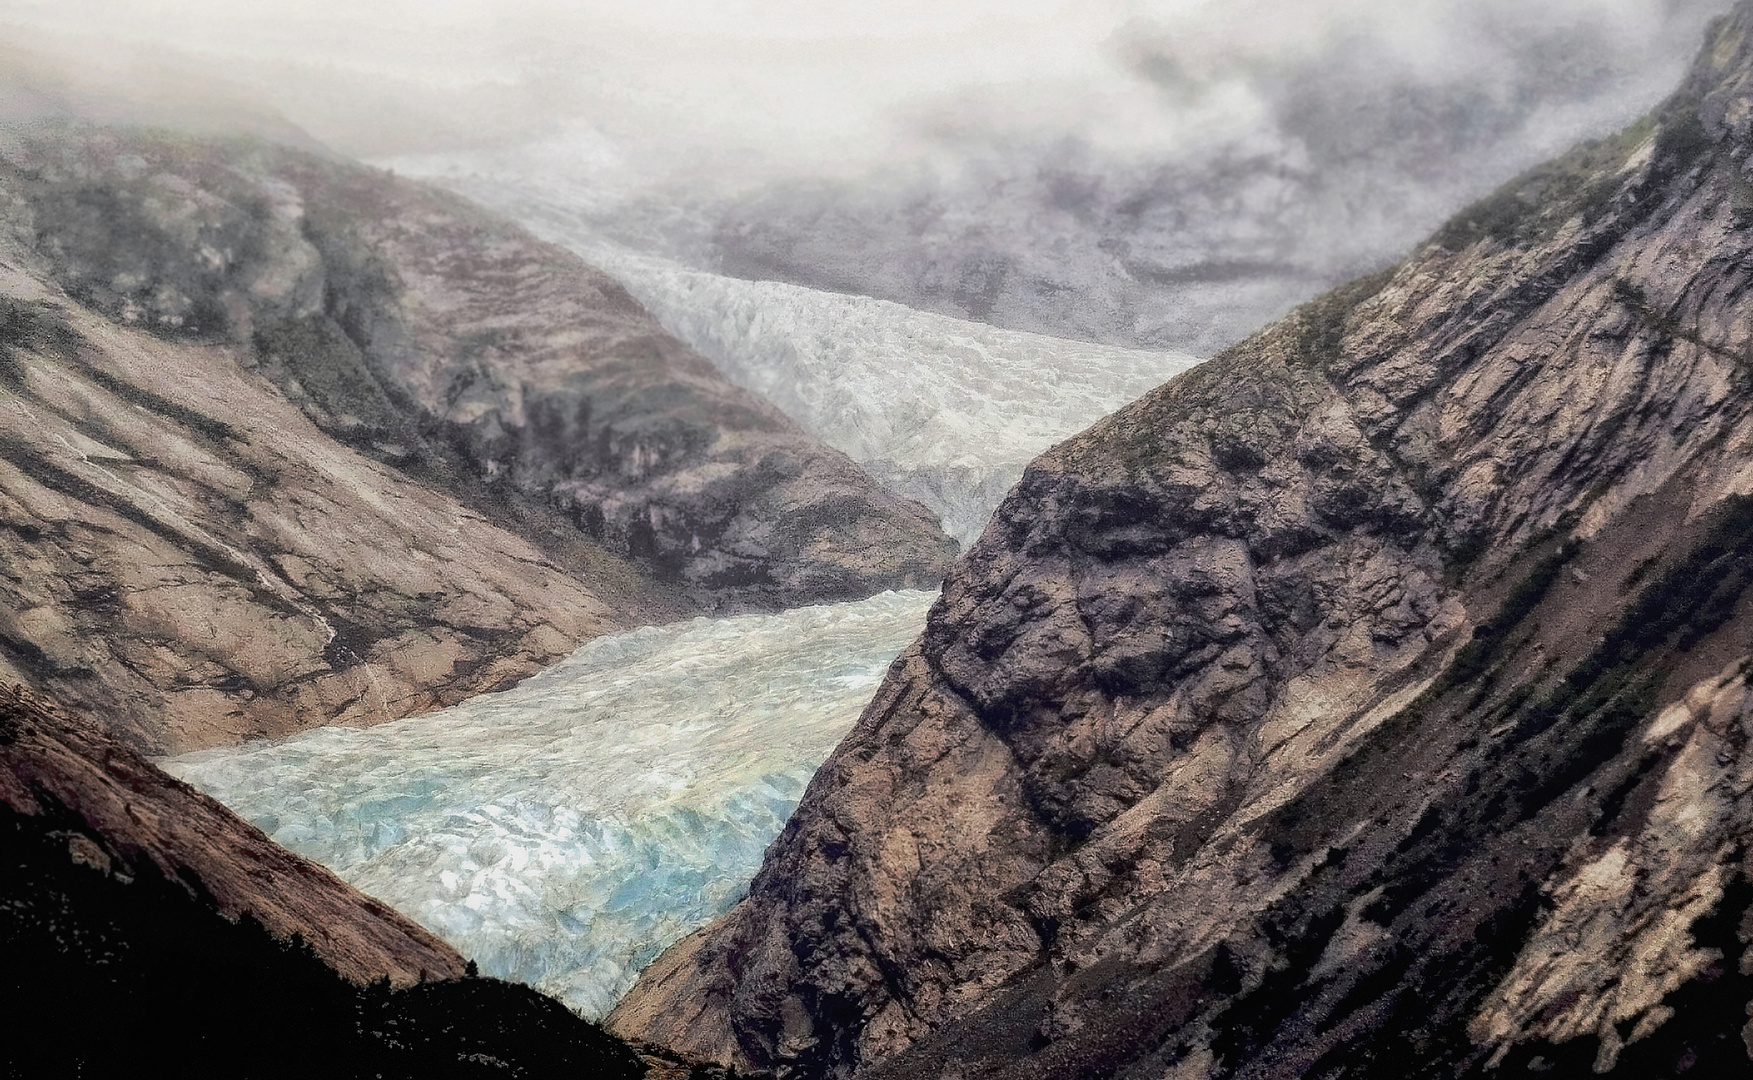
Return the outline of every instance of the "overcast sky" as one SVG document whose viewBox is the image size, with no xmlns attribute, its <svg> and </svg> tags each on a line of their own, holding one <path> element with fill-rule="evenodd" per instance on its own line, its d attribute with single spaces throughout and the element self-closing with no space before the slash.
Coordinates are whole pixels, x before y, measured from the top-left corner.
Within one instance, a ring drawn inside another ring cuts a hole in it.
<svg viewBox="0 0 1753 1080">
<path fill-rule="evenodd" d="M 951 0 L 355 0 L 296 4 L 216 0 L 0 0 L 5 39 L 69 59 L 85 76 L 145 86 L 197 71 L 226 95 L 257 97 L 338 149 L 366 157 L 479 148 L 549 139 L 621 161 L 642 174 L 695 170 L 724 175 L 805 170 L 855 172 L 874 161 L 975 134 L 1064 133 L 1105 146 L 1163 151 L 1218 126 L 1235 127 L 1261 106 L 1252 87 L 1265 71 L 1355 42 L 1424 79 L 1492 82 L 1499 66 L 1517 63 L 1517 41 L 1568 26 L 1591 26 L 1604 48 L 1650 55 L 1652 88 L 1673 79 L 1673 57 L 1692 51 L 1705 0 Z"/>
</svg>

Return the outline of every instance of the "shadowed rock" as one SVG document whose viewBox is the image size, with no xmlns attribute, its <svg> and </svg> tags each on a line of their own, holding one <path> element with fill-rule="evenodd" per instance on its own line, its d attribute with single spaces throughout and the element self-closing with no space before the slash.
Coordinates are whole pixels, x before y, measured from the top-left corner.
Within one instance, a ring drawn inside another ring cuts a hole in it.
<svg viewBox="0 0 1753 1080">
<path fill-rule="evenodd" d="M 458 199 L 363 167 L 249 140 L 210 141 L 42 122 L 9 133 L 0 148 L 0 610 L 0 671 L 98 709 L 143 748 L 174 751 L 331 722 L 370 722 L 432 708 L 515 681 L 598 633 L 699 611 L 777 608 L 935 582 L 955 549 L 925 509 L 896 497 L 670 337 L 616 284 L 573 257 Z"/>
<path fill-rule="evenodd" d="M 279 848 L 224 808 L 169 777 L 90 724 L 30 692 L 0 684 L 0 911 L 0 942 L 7 958 L 0 999 L 13 1036 L 0 1045 L 0 1067 L 10 1076 L 114 1075 L 137 1070 L 245 1077 L 408 1077 L 575 1075 L 631 1080 L 646 1072 L 632 1049 L 527 987 L 481 978 L 449 946 L 322 869 Z"/>
<path fill-rule="evenodd" d="M 215 801 L 167 775 L 90 722 L 21 687 L 0 684 L 0 799 L 10 827 L 59 836 L 70 861 L 123 885 L 146 877 L 171 882 L 233 923 L 247 915 L 283 941 L 298 933 L 326 965 L 359 985 L 386 977 L 395 986 L 464 975 L 465 960 L 441 940 L 381 903 L 353 889 L 324 868 L 285 851 Z"/>
<path fill-rule="evenodd" d="M 946 584 L 925 632 L 815 781 L 739 908 L 662 956 L 609 1020 L 616 1029 L 793 1076 L 1127 1077 L 1453 1077 L 1557 1069 L 1544 1075 L 1743 1074 L 1752 891 L 1742 857 L 1753 826 L 1750 570 L 1753 548 L 1753 337 L 1742 311 L 1753 259 L 1746 164 L 1753 141 L 1753 6 L 1718 24 L 1686 85 L 1645 123 L 1531 172 L 1465 212 L 1400 266 L 1332 293 L 1038 458 Z"/>
</svg>

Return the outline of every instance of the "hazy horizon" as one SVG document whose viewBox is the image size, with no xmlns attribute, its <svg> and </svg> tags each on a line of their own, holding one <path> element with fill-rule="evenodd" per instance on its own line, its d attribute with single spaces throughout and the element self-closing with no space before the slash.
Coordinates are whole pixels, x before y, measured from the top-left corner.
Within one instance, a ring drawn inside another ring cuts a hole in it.
<svg viewBox="0 0 1753 1080">
<path fill-rule="evenodd" d="M 1620 68 L 1606 94 L 1640 99 L 1663 86 L 1695 47 L 1704 16 L 1719 5 L 1691 0 L 1558 0 L 1533 9 L 1503 0 L 1147 0 L 894 2 L 877 14 L 841 0 L 612 1 L 576 6 L 541 0 L 510 4 L 384 0 L 290 7 L 183 0 L 121 5 L 109 0 L 12 0 L 0 14 L 12 44 L 64 64 L 74 76 L 116 85 L 208 80 L 215 93 L 249 97 L 344 153 L 364 157 L 483 150 L 553 139 L 591 145 L 645 178 L 755 179 L 800 173 L 849 175 L 901 158 L 955 151 L 973 141 L 1078 139 L 1114 153 L 1168 154 L 1267 120 L 1271 79 L 1313 58 L 1340 64 L 1366 56 L 1385 78 L 1517 91 L 1533 45 L 1566 38 L 1590 45 L 1586 65 Z M 1586 134 L 1586 118 L 1553 119 Z"/>
<path fill-rule="evenodd" d="M 1524 167 L 1626 124 L 1670 92 L 1723 0 L 1557 0 L 1534 7 L 1506 0 L 1058 0 L 894 2 L 877 12 L 839 0 L 519 2 L 374 0 L 292 8 L 202 0 L 12 0 L 0 13 L 0 117 L 63 109 L 98 119 L 309 137 L 340 152 L 450 184 L 515 215 L 576 214 L 584 232 L 705 270 L 879 297 L 947 315 L 1119 345 L 1210 352 L 1323 288 L 1392 259 L 1454 211 Z"/>
</svg>

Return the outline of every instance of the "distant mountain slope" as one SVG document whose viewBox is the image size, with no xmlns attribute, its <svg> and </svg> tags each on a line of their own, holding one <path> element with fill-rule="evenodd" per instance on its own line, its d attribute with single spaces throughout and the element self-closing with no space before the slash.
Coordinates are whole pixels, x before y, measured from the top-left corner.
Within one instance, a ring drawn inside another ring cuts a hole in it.
<svg viewBox="0 0 1753 1080">
<path fill-rule="evenodd" d="M 1713 31 L 1688 81 L 1649 121 L 1534 170 L 1461 214 L 1399 268 L 1333 292 L 1036 459 L 947 584 L 926 629 L 810 788 L 738 909 L 659 958 L 609 1024 L 796 1076 L 1284 1078 L 1747 1075 L 1753 982 L 1753 760 L 1753 330 L 1744 313 L 1753 284 L 1753 5 L 1743 3 Z"/>
<path fill-rule="evenodd" d="M 914 309 L 1059 337 L 1211 355 L 1325 289 L 1389 263 L 1465 201 L 1580 139 L 1611 133 L 1657 101 L 1684 71 L 1704 27 L 1728 0 L 1436 0 L 1411 6 L 1371 0 L 1326 3 L 1262 0 L 1246 4 L 1151 4 L 1121 15 L 1085 6 L 1053 19 L 1094 33 L 1106 15 L 1113 31 L 1086 55 L 1106 87 L 1061 83 L 1037 67 L 1011 85 L 964 86 L 956 95 L 925 90 L 891 116 L 866 157 L 836 154 L 748 173 L 690 168 L 662 186 L 642 176 L 640 142 L 599 117 L 508 148 L 403 159 L 406 167 L 476 174 L 482 184 L 572 186 L 568 205 L 599 234 L 705 271 L 886 299 Z M 1052 52 L 1058 62 L 1097 41 L 1074 33 Z"/>
<path fill-rule="evenodd" d="M 1119 348 L 1010 330 L 908 308 L 868 297 L 831 293 L 770 281 L 745 281 L 690 269 L 613 245 L 568 200 L 568 189 L 450 176 L 446 182 L 610 271 L 674 334 L 707 357 L 732 381 L 765 397 L 830 445 L 844 451 L 892 490 L 936 510 L 947 532 L 964 545 L 973 543 L 1029 459 L 1196 362 L 1190 355 Z"/>
<path fill-rule="evenodd" d="M 573 642 L 628 624 L 626 615 L 654 605 L 632 568 L 584 547 L 550 557 L 512 529 L 329 439 L 261 379 L 251 378 L 228 349 L 167 342 L 120 328 L 61 300 L 13 272 L 6 275 L 0 402 L 0 671 L 103 713 L 136 746 L 160 752 L 281 733 L 331 721 L 368 722 L 425 710 L 513 680 L 568 652 Z"/>
<path fill-rule="evenodd" d="M 703 609 L 772 608 L 934 582 L 954 547 L 923 508 L 898 498 L 669 336 L 609 278 L 461 200 L 361 167 L 249 141 L 204 141 L 66 125 L 35 125 L 0 140 L 0 625 L 0 670 L 112 716 L 141 747 L 177 750 L 334 721 L 365 722 L 424 710 L 523 676 L 601 631 Z"/>
<path fill-rule="evenodd" d="M 577 1075 L 634 1078 L 645 1072 L 633 1051 L 526 987 L 466 976 L 463 959 L 436 938 L 318 867 L 276 847 L 254 828 L 156 768 L 83 720 L 28 692 L 0 684 L 0 912 L 0 942 L 7 960 L 0 987 L 8 1037 L 0 1043 L 0 1070 L 14 1077 L 105 1075 L 142 1071 L 183 1075 L 386 1077 Z"/>
<path fill-rule="evenodd" d="M 98 311 L 170 338 L 234 343 L 328 432 L 369 453 L 443 481 L 455 469 L 568 513 L 611 549 L 708 598 L 772 605 L 864 595 L 935 575 L 948 549 L 917 508 L 884 495 L 841 455 L 825 449 L 767 403 L 726 383 L 712 366 L 668 336 L 616 283 L 566 253 L 459 199 L 373 170 L 261 144 L 194 142 L 72 128 L 15 144 L 6 157 L 30 247 L 62 289 Z"/>
</svg>

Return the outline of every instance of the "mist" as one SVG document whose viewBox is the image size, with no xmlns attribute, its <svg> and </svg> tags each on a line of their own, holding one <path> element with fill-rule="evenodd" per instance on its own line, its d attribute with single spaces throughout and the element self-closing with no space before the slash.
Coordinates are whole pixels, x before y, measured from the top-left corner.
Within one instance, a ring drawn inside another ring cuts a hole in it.
<svg viewBox="0 0 1753 1080">
<path fill-rule="evenodd" d="M 376 0 L 300 6 L 193 1 L 15 0 L 2 12 L 11 113 L 55 83 L 54 105 L 107 118 L 307 135 L 336 151 L 439 179 L 490 201 L 564 203 L 610 240 L 707 270 L 869 295 L 999 325 L 1134 346 L 1214 350 L 1301 298 L 1394 256 L 1467 200 L 1576 141 L 1612 132 L 1655 104 L 1676 80 L 1722 0 L 1180 0 L 902 0 L 876 7 L 839 0 L 599 0 L 593 3 Z"/>
<path fill-rule="evenodd" d="M 145 69 L 211 78 L 216 94 L 251 96 L 343 153 L 368 157 L 504 147 L 592 132 L 647 175 L 711 181 L 728 162 L 755 173 L 849 172 L 962 140 L 1077 137 L 1105 149 L 1159 153 L 1268 119 L 1275 81 L 1315 61 L 1352 69 L 1366 59 L 1380 79 L 1429 85 L 1466 84 L 1489 99 L 1524 93 L 1531 75 L 1570 84 L 1549 90 L 1642 98 L 1671 79 L 1716 5 L 1698 0 L 1555 0 L 1535 6 L 1499 0 L 959 0 L 868 5 L 839 0 L 600 0 L 594 3 L 376 0 L 304 5 L 182 0 L 122 4 L 109 0 L 14 0 L 0 17 L 11 41 L 81 72 L 108 68 L 121 82 Z M 1546 46 L 1579 50 L 1552 79 Z"/>
</svg>

